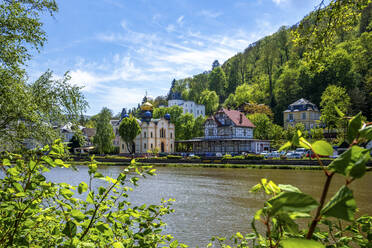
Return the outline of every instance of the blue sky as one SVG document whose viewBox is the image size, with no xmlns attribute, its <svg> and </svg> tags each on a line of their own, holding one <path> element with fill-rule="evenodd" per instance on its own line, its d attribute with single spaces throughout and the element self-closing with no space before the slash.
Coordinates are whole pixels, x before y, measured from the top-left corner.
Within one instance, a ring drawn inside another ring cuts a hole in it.
<svg viewBox="0 0 372 248">
<path fill-rule="evenodd" d="M 212 63 L 216 58 L 222 63 L 230 57 L 243 50 L 251 43 L 278 30 L 280 26 L 295 24 L 313 9 L 321 0 L 240 0 L 232 1 L 218 0 L 212 1 L 204 0 L 58 0 L 59 12 L 53 17 L 43 15 L 44 29 L 48 36 L 48 41 L 39 53 L 36 52 L 27 69 L 32 81 L 48 69 L 53 70 L 57 78 L 69 71 L 72 78 L 71 82 L 83 87 L 83 92 L 91 106 L 87 114 L 96 114 L 105 106 L 117 113 L 124 107 L 137 106 L 147 90 L 149 96 L 165 95 L 168 91 L 173 78 L 179 79 L 197 74 L 210 69 Z"/>
</svg>

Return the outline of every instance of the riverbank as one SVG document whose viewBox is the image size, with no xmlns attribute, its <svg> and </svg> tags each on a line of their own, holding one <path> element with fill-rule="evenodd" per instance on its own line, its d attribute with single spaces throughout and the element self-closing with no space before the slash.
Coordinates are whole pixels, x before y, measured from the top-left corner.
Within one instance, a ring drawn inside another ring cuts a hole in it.
<svg viewBox="0 0 372 248">
<path fill-rule="evenodd" d="M 150 165 L 152 165 L 155 167 L 180 167 L 211 168 L 236 168 L 259 169 L 271 169 L 294 170 L 320 170 L 323 168 L 318 165 L 292 165 L 286 164 L 288 165 L 282 164 L 278 165 L 258 164 L 246 164 L 216 163 L 155 163 Z M 129 161 L 127 162 L 101 162 L 97 161 L 97 165 L 108 166 L 122 166 L 129 165 Z M 87 165 L 91 162 L 87 161 L 70 161 L 71 164 L 76 165 Z M 143 166 L 149 165 L 151 163 L 137 162 L 138 165 Z M 366 171 L 372 171 L 372 167 L 368 167 Z"/>
</svg>

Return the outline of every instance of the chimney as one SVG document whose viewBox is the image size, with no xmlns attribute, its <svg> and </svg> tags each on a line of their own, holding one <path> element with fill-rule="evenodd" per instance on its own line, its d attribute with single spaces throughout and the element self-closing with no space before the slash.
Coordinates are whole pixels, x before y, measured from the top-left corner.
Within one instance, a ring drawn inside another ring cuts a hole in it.
<svg viewBox="0 0 372 248">
<path fill-rule="evenodd" d="M 239 124 L 243 124 L 242 123 L 243 119 L 242 121 L 243 114 L 241 112 L 240 115 Z"/>
</svg>

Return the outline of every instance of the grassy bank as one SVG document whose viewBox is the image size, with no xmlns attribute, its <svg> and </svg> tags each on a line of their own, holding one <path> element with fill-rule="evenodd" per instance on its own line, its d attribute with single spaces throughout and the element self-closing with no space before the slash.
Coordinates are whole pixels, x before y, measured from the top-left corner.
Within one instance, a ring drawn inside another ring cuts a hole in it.
<svg viewBox="0 0 372 248">
<path fill-rule="evenodd" d="M 320 170 L 323 168 L 320 166 L 298 165 L 269 165 L 247 164 L 225 164 L 203 163 L 157 163 L 155 164 L 151 164 L 155 167 L 186 167 L 193 168 L 191 167 L 218 168 L 236 168 L 259 169 L 275 169 L 296 170 Z M 97 162 L 96 161 L 97 165 L 108 166 L 122 166 L 129 164 L 126 162 Z M 91 162 L 87 161 L 70 161 L 69 163 L 73 165 L 87 165 Z M 138 165 L 148 166 L 150 163 L 145 163 L 137 162 Z M 367 171 L 372 171 L 372 167 L 367 167 Z"/>
</svg>

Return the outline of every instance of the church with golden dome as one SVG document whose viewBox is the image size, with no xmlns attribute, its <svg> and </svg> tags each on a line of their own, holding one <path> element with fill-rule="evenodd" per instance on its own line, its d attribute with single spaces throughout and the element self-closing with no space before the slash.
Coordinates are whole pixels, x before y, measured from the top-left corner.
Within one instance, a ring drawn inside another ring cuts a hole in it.
<svg viewBox="0 0 372 248">
<path fill-rule="evenodd" d="M 169 114 L 166 114 L 162 117 L 158 119 L 153 119 L 153 106 L 150 102 L 145 102 L 141 107 L 140 119 L 137 120 L 142 130 L 140 134 L 136 138 L 134 142 L 135 153 L 139 154 L 143 154 L 156 150 L 163 153 L 173 153 L 175 149 L 174 145 L 175 141 L 175 127 L 173 123 L 171 123 Z M 125 154 L 129 153 L 125 143 L 121 138 L 119 144 L 121 154 Z M 128 115 L 122 117 L 127 119 Z"/>
</svg>

